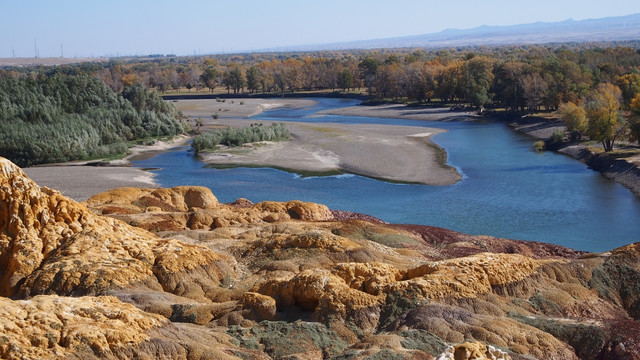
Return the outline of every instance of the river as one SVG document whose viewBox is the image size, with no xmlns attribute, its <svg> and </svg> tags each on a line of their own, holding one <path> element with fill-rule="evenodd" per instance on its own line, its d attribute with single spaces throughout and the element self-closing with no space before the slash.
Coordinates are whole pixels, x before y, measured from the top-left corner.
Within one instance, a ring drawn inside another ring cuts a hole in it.
<svg viewBox="0 0 640 360">
<path fill-rule="evenodd" d="M 356 104 L 355 100 L 335 99 L 317 99 L 317 106 L 300 109 L 277 109 L 263 113 L 246 121 L 267 120 L 289 121 L 388 124 L 443 128 L 449 131 L 431 139 L 447 151 L 449 164 L 456 167 L 464 177 L 458 184 L 447 186 L 432 186 L 389 183 L 350 174 L 324 177 L 305 177 L 269 168 L 242 168 L 220 169 L 207 168 L 190 154 L 185 146 L 147 159 L 134 162 L 134 166 L 157 169 L 155 177 L 160 186 L 201 185 L 209 187 L 222 203 L 243 197 L 255 202 L 266 200 L 285 201 L 295 199 L 326 204 L 333 209 L 365 213 L 392 223 L 405 223 L 438 226 L 470 234 L 482 234 L 515 239 L 541 241 L 588 251 L 605 251 L 640 240 L 640 202 L 630 191 L 589 168 L 581 162 L 557 153 L 531 151 L 532 139 L 513 130 L 503 123 L 490 121 L 472 121 L 441 122 L 341 116 L 316 116 L 317 111 Z"/>
</svg>

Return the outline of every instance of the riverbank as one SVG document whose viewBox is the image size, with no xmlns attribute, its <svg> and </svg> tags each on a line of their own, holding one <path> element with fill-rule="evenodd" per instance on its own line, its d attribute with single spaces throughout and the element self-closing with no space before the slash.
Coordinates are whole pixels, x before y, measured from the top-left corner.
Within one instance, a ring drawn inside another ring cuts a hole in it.
<svg viewBox="0 0 640 360">
<path fill-rule="evenodd" d="M 169 141 L 157 141 L 151 145 L 139 145 L 129 149 L 129 153 L 125 158 L 104 162 L 99 160 L 85 161 L 78 161 L 56 164 L 51 164 L 24 169 L 28 176 L 41 185 L 56 189 L 77 201 L 83 201 L 96 194 L 119 187 L 157 187 L 156 183 L 151 172 L 130 166 L 132 160 L 154 155 L 160 152 L 182 145 L 191 138 L 183 134 Z M 214 99 L 206 100 L 181 100 L 183 112 L 190 117 L 190 125 L 195 126 L 197 118 L 203 118 L 203 130 L 210 126 L 213 119 L 211 115 L 218 111 L 220 118 L 242 118 L 258 114 L 265 110 L 280 107 L 303 107 L 315 105 L 315 101 L 306 99 L 250 99 L 228 100 L 218 102 Z"/>
<path fill-rule="evenodd" d="M 590 168 L 601 173 L 604 176 L 619 183 L 629 189 L 636 197 L 640 198 L 640 154 L 629 156 L 629 154 L 621 154 L 619 151 L 608 154 L 580 143 L 563 143 L 554 147 L 552 150 L 574 158 L 584 163 Z M 509 121 L 509 125 L 515 130 L 523 133 L 537 140 L 548 141 L 552 136 L 555 131 L 565 131 L 565 125 L 558 119 L 550 119 L 535 117 L 522 117 Z"/>
<path fill-rule="evenodd" d="M 129 166 L 131 161 L 146 156 L 150 156 L 185 143 L 189 140 L 189 136 L 183 135 L 168 141 L 158 141 L 151 145 L 139 145 L 129 149 L 129 154 L 124 158 L 107 162 L 85 161 L 77 161 L 65 163 L 44 165 L 23 169 L 28 176 L 42 186 L 46 186 L 61 191 L 64 195 L 72 198 L 77 201 L 83 201 L 96 194 L 120 187 L 157 187 L 156 183 L 151 172 Z"/>
<path fill-rule="evenodd" d="M 569 144 L 558 149 L 558 152 L 571 156 L 581 161 L 587 165 L 592 169 L 601 173 L 606 177 L 619 183 L 629 189 L 636 197 L 640 198 L 640 155 L 636 155 L 622 158 L 618 157 L 614 154 L 608 154 L 594 151 L 586 146 L 582 145 Z"/>
</svg>

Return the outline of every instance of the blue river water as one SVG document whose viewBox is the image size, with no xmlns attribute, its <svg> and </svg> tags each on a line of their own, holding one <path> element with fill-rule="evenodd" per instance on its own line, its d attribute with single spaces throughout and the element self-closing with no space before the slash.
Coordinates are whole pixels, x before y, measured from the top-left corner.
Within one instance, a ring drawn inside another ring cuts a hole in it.
<svg viewBox="0 0 640 360">
<path fill-rule="evenodd" d="M 285 201 L 295 199 L 326 204 L 332 209 L 353 211 L 372 215 L 389 222 L 438 226 L 470 234 L 482 234 L 507 238 L 547 242 L 587 251 L 605 251 L 640 240 L 640 200 L 624 187 L 587 168 L 584 164 L 566 156 L 550 152 L 537 153 L 531 150 L 532 139 L 514 131 L 503 123 L 488 121 L 453 121 L 439 122 L 327 115 L 323 116 L 314 115 L 317 111 L 356 104 L 356 100 L 334 99 L 317 99 L 317 105 L 301 109 L 277 109 L 243 121 L 269 120 L 288 121 L 387 124 L 443 128 L 449 131 L 435 136 L 431 139 L 447 151 L 449 164 L 456 167 L 464 176 L 458 184 L 447 186 L 433 186 L 390 183 L 350 174 L 319 177 L 305 177 L 269 168 L 242 168 L 220 169 L 207 168 L 183 147 L 135 162 L 134 166 L 156 169 L 155 178 L 161 186 L 200 185 L 209 187 L 222 203 L 243 197 L 255 202 L 266 200 Z"/>
</svg>

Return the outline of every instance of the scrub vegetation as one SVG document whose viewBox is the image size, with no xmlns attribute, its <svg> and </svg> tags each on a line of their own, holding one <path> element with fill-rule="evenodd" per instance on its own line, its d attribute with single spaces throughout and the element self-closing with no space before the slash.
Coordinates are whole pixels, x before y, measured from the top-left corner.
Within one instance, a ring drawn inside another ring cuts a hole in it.
<svg viewBox="0 0 640 360">
<path fill-rule="evenodd" d="M 219 145 L 223 145 L 231 147 L 245 145 L 243 144 L 265 141 L 284 141 L 290 139 L 290 133 L 284 124 L 280 123 L 276 124 L 264 126 L 262 124 L 252 124 L 251 126 L 240 128 L 219 129 L 197 136 L 193 140 L 192 145 L 195 155 L 201 151 L 207 149 L 214 149 Z"/>
<path fill-rule="evenodd" d="M 103 157 L 126 153 L 128 142 L 151 137 L 171 136 L 184 132 L 179 119 L 179 113 L 173 105 L 165 102 L 154 92 L 148 90 L 139 84 L 125 87 L 118 95 L 102 81 L 86 74 L 72 75 L 55 74 L 51 76 L 40 75 L 35 78 L 0 78 L 0 155 L 21 166 Z"/>
</svg>

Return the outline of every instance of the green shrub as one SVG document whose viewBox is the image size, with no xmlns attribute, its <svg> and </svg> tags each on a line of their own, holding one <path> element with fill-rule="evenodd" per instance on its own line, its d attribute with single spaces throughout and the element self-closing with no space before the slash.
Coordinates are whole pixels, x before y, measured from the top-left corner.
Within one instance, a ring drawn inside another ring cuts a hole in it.
<svg viewBox="0 0 640 360">
<path fill-rule="evenodd" d="M 537 151 L 544 151 L 545 149 L 545 145 L 544 141 L 536 141 L 533 145 L 534 150 Z"/>
<path fill-rule="evenodd" d="M 564 139 L 564 135 L 565 135 L 564 131 L 560 130 L 555 130 L 552 135 L 550 139 L 551 143 L 556 144 L 562 142 Z"/>
<path fill-rule="evenodd" d="M 290 133 L 284 124 L 280 123 L 276 124 L 275 123 L 267 126 L 260 124 L 251 124 L 251 126 L 242 128 L 230 128 L 222 130 L 216 130 L 193 138 L 192 147 L 196 155 L 201 151 L 207 149 L 212 149 L 219 145 L 224 145 L 232 147 L 236 146 L 240 146 L 244 144 L 262 141 L 282 141 L 290 139 Z"/>
</svg>

